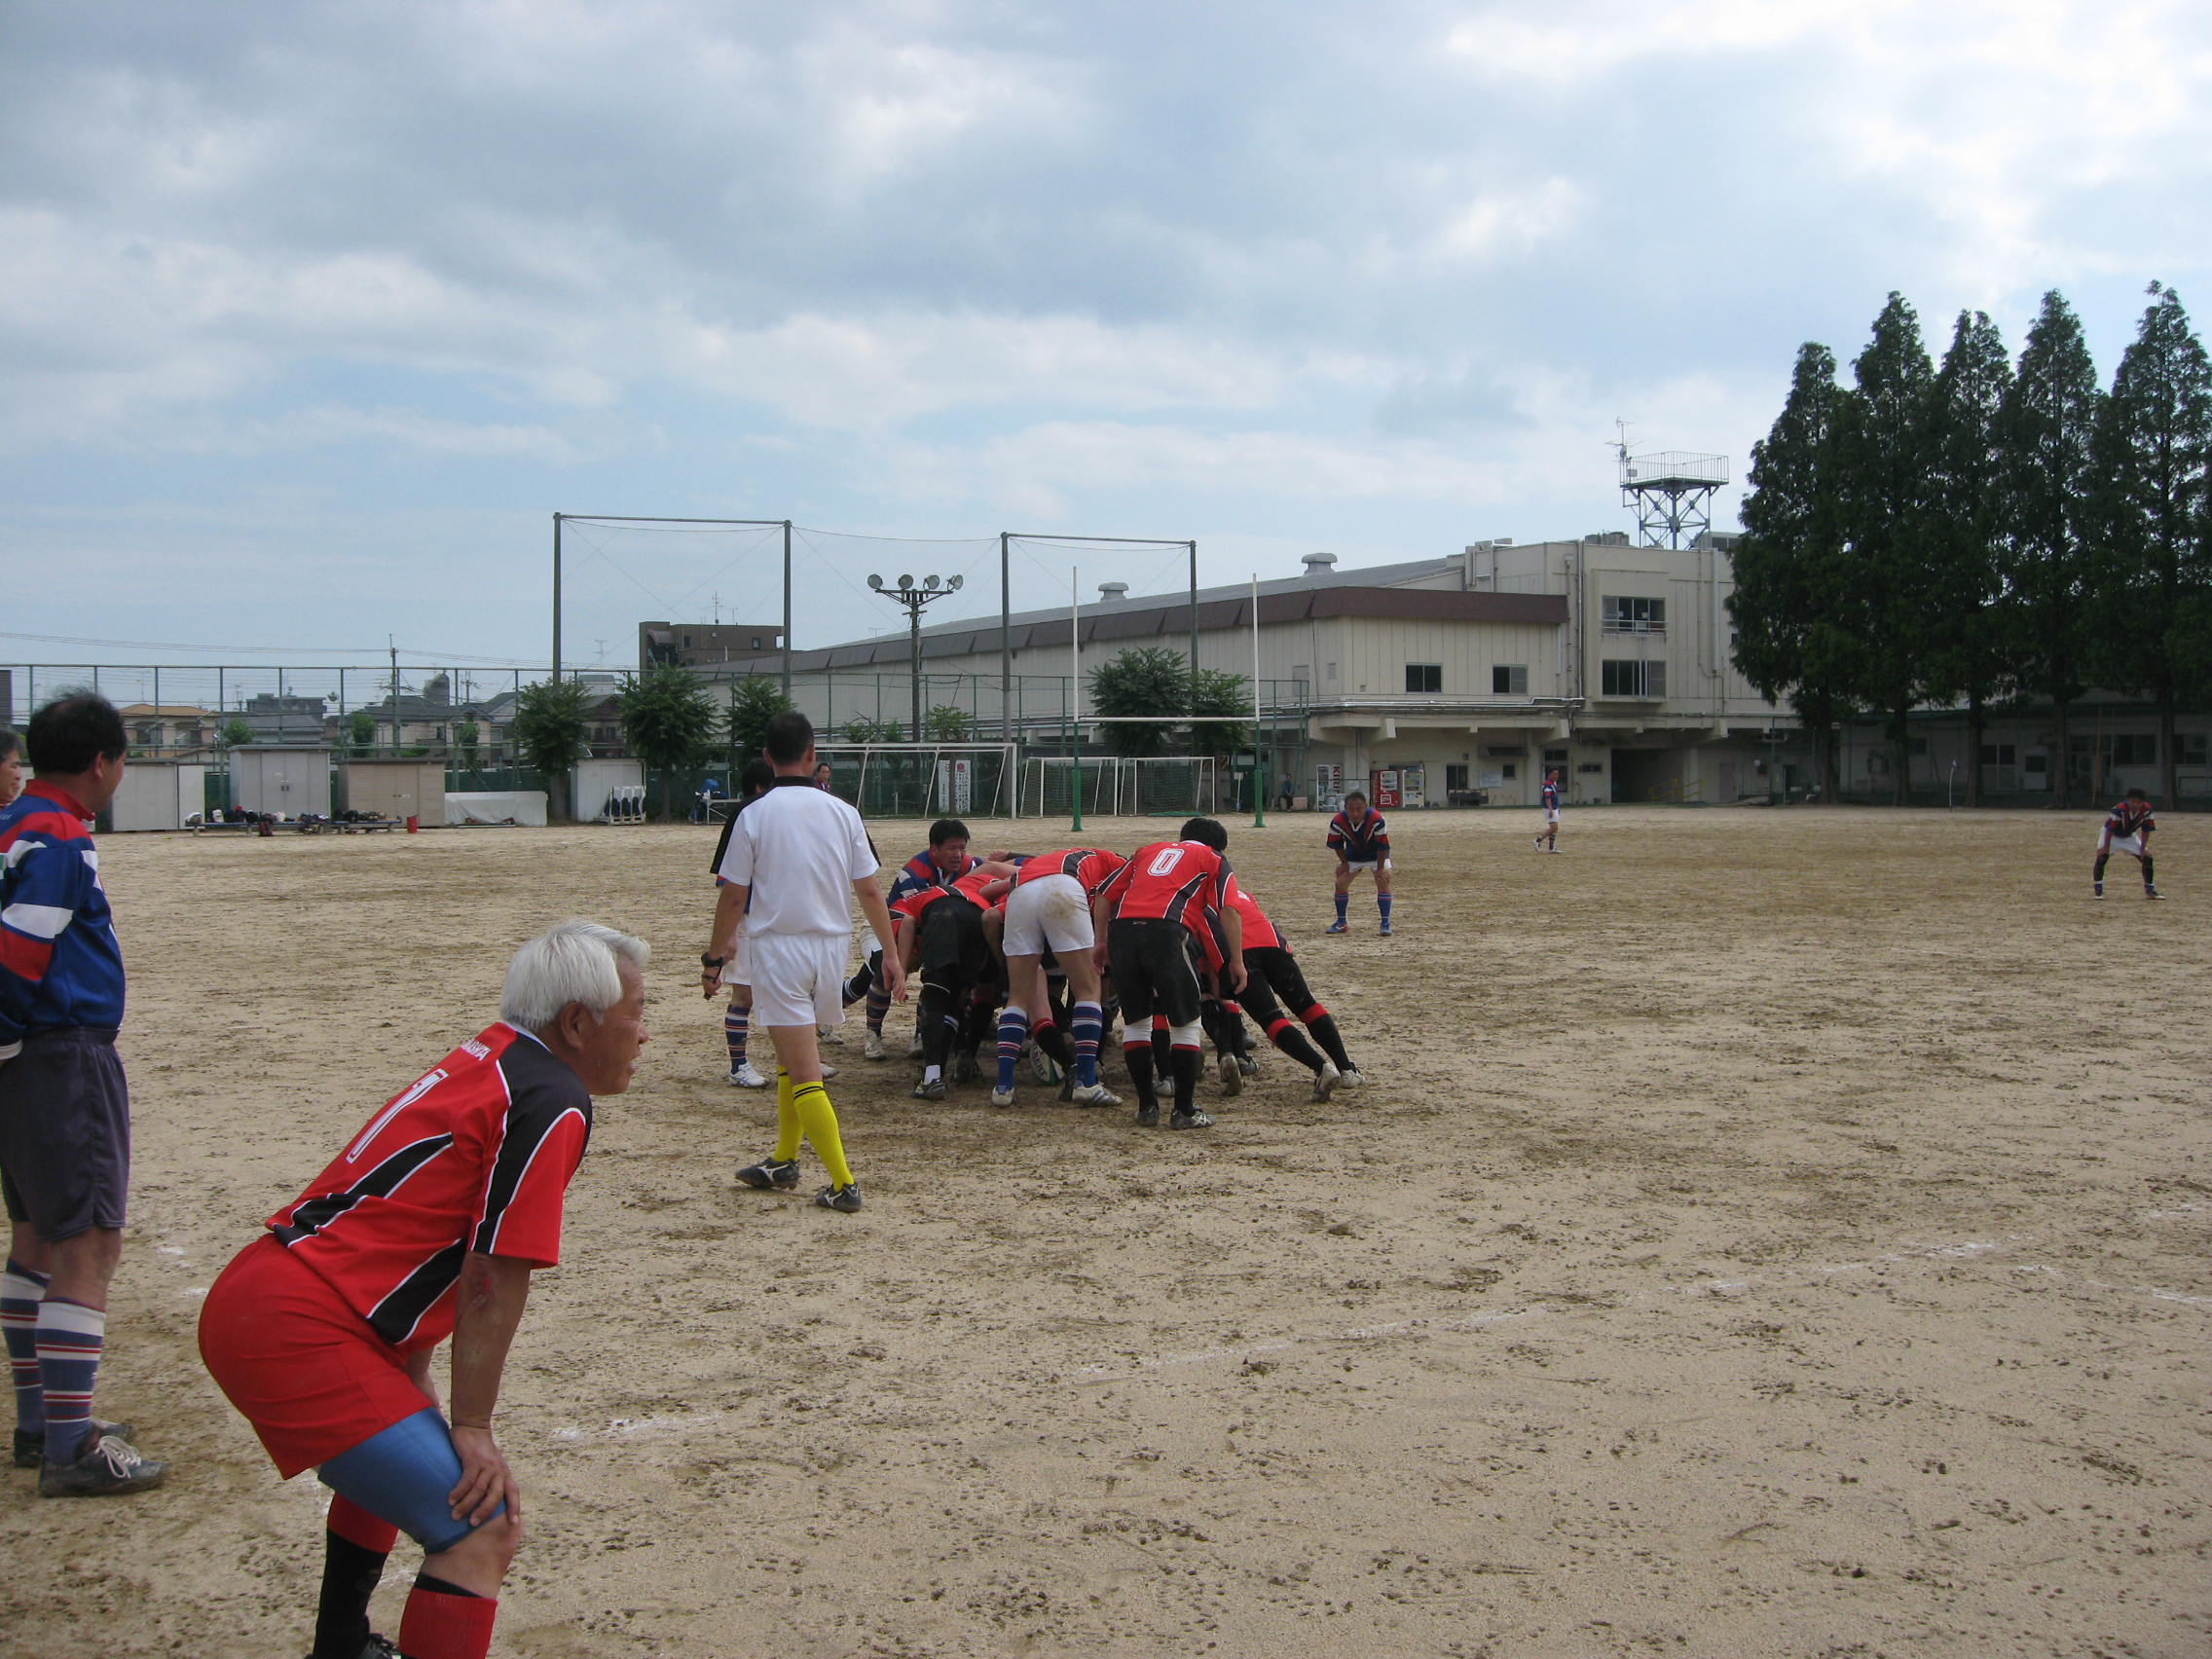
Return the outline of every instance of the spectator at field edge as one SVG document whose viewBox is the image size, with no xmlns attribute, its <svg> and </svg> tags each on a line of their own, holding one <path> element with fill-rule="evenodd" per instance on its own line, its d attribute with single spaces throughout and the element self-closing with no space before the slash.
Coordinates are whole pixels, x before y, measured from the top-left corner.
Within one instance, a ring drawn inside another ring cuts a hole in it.
<svg viewBox="0 0 2212 1659">
<path fill-rule="evenodd" d="M 35 780 L 0 812 L 0 1183 L 12 1228 L 10 1257 L 0 1280 L 0 1313 L 17 1400 L 14 1462 L 38 1467 L 41 1495 L 113 1495 L 159 1487 L 166 1467 L 133 1449 L 129 1425 L 96 1420 L 91 1411 L 104 1341 L 108 1288 L 120 1258 L 129 1181 L 129 1119 L 127 1082 L 114 1046 L 126 1004 L 124 968 L 89 826 L 122 782 L 128 739 L 117 710 L 97 693 L 69 693 L 36 711 L 24 735 Z"/>
<path fill-rule="evenodd" d="M 18 733 L 0 726 L 0 806 L 9 805 L 22 791 L 21 765 L 21 742 Z"/>
<path fill-rule="evenodd" d="M 285 1480 L 312 1466 L 332 1493 L 313 1659 L 359 1659 L 395 1650 L 368 1628 L 367 1607 L 400 1530 L 426 1551 L 404 1611 L 396 1651 L 420 1659 L 483 1659 L 490 1645 L 500 1588 L 521 1537 L 520 1491 L 491 1428 L 507 1353 L 528 1299 L 532 1271 L 559 1262 L 564 1195 L 590 1138 L 594 1097 L 627 1090 L 645 1041 L 644 941 L 587 921 L 566 920 L 520 947 L 507 969 L 498 1022 L 460 1046 L 379 1111 L 329 1165 L 224 1271 L 204 1300 L 200 1351 L 218 1385 L 250 1422 Z M 430 1355 L 452 1336 L 450 1419 L 440 1413 Z"/>
</svg>

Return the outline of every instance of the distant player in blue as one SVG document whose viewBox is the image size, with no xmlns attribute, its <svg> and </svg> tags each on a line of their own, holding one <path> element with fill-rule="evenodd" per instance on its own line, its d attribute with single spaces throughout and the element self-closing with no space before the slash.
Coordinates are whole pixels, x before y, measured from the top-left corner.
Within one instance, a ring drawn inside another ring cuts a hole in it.
<svg viewBox="0 0 2212 1659">
<path fill-rule="evenodd" d="M 1540 849 L 1545 848 L 1548 840 L 1548 851 L 1556 854 L 1560 815 L 1562 787 L 1560 771 L 1555 768 L 1548 772 L 1541 787 L 1541 803 L 1544 815 L 1544 830 L 1535 835 L 1535 845 Z"/>
<path fill-rule="evenodd" d="M 1346 913 L 1348 895 L 1353 876 L 1362 871 L 1371 873 L 1376 881 L 1382 937 L 1391 936 L 1391 866 L 1388 837 L 1382 815 L 1371 809 L 1365 793 L 1355 790 L 1346 793 L 1344 808 L 1330 820 L 1326 844 L 1338 857 L 1335 878 L 1335 920 L 1327 930 L 1331 935 L 1347 933 Z"/>
</svg>

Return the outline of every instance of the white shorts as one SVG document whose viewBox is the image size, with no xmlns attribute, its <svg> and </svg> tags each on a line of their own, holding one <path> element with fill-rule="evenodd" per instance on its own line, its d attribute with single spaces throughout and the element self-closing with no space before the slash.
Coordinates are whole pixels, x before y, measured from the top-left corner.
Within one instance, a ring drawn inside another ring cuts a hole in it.
<svg viewBox="0 0 2212 1659">
<path fill-rule="evenodd" d="M 760 933 L 747 940 L 753 997 L 753 1026 L 833 1026 L 843 1022 L 842 990 L 852 947 L 851 935 Z"/>
<path fill-rule="evenodd" d="M 1556 807 L 1544 808 L 1544 820 L 1547 825 L 1557 825 L 1561 820 L 1561 810 Z"/>
<path fill-rule="evenodd" d="M 1391 866 L 1390 860 L 1384 859 L 1378 861 L 1367 861 L 1363 862 L 1346 861 L 1348 868 L 1351 872 L 1372 872 L 1382 869 L 1388 870 Z"/>
<path fill-rule="evenodd" d="M 2145 849 L 2140 835 L 2119 836 L 2112 835 L 2109 830 L 2100 830 L 2099 853 L 2117 852 L 2130 855 L 2139 859 L 2145 856 Z"/>
<path fill-rule="evenodd" d="M 1092 949 L 1095 940 L 1091 911 L 1082 885 L 1074 875 L 1062 873 L 1038 877 L 1015 887 L 1006 900 L 1003 949 L 1005 955 L 1042 955 L 1047 948 L 1062 958 L 1072 951 Z"/>
<path fill-rule="evenodd" d="M 736 939 L 731 956 L 720 971 L 719 983 L 723 988 L 749 986 L 747 937 L 741 929 Z"/>
</svg>

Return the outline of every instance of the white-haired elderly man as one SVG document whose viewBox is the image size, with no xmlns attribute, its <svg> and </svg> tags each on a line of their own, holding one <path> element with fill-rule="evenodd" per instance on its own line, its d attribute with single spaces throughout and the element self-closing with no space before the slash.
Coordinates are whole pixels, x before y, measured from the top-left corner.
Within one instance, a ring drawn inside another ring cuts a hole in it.
<svg viewBox="0 0 2212 1659">
<path fill-rule="evenodd" d="M 589 1141 L 593 1097 L 628 1088 L 645 1040 L 643 941 L 588 921 L 569 920 L 521 946 L 507 970 L 498 1022 L 459 1047 L 383 1106 L 322 1172 L 228 1267 L 206 1296 L 200 1326 L 201 1352 L 217 1384 L 250 1421 L 284 1479 L 312 1466 L 333 1492 L 313 1659 L 482 1659 L 489 1646 L 499 1590 L 520 1539 L 520 1492 L 491 1430 L 506 1354 L 526 1304 L 532 1271 L 558 1262 L 564 1194 Z M 427 1552 L 405 1607 L 397 1646 L 369 1631 L 368 1604 L 400 1530 Z M 433 1348 L 451 1334 L 450 1419 L 441 1415 L 429 1366 Z"/>
</svg>

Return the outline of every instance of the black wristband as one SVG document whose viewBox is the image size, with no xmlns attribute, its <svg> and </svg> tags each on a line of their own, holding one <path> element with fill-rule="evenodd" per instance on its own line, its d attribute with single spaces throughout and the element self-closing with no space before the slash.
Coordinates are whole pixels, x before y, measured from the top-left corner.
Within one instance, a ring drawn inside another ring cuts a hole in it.
<svg viewBox="0 0 2212 1659">
<path fill-rule="evenodd" d="M 701 960 L 703 969 L 719 969 L 726 965 L 727 958 L 702 953 Z"/>
</svg>

